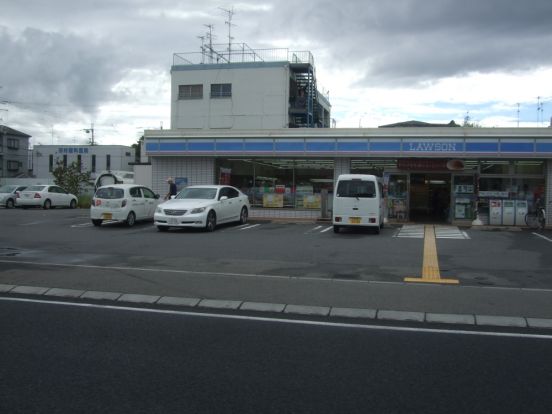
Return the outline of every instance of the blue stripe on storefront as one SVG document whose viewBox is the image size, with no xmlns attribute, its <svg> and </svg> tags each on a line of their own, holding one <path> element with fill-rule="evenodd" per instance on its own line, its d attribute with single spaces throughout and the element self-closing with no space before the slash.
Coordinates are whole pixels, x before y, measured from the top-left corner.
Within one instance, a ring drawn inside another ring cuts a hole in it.
<svg viewBox="0 0 552 414">
<path fill-rule="evenodd" d="M 272 152 L 274 149 L 274 143 L 272 142 L 245 142 L 244 146 L 244 150 L 247 152 Z"/>
<path fill-rule="evenodd" d="M 213 142 L 191 142 L 189 143 L 188 144 L 188 151 L 214 151 L 215 149 L 215 143 Z"/>
<path fill-rule="evenodd" d="M 355 143 L 351 142 L 338 142 L 337 145 L 337 151 L 340 152 L 367 152 L 368 150 L 368 143 L 366 142 L 359 142 Z"/>
<path fill-rule="evenodd" d="M 300 142 L 276 142 L 275 145 L 275 149 L 276 151 L 289 152 L 300 152 L 304 151 L 304 142 L 302 141 Z"/>
<path fill-rule="evenodd" d="M 466 148 L 466 152 L 474 152 L 479 153 L 488 152 L 492 153 L 493 152 L 498 152 L 498 143 L 490 143 L 492 142 L 484 143 L 477 143 L 469 142 L 465 144 Z"/>
<path fill-rule="evenodd" d="M 552 152 L 552 143 L 537 143 L 536 146 L 536 152 Z"/>
<path fill-rule="evenodd" d="M 306 151 L 317 152 L 333 152 L 337 149 L 336 148 L 335 142 L 307 142 L 306 145 Z"/>
<path fill-rule="evenodd" d="M 400 152 L 401 150 L 401 143 L 399 142 L 393 142 L 389 143 L 383 142 L 371 142 L 370 145 L 370 151 L 373 152 Z"/>
<path fill-rule="evenodd" d="M 186 143 L 184 142 L 176 142 L 174 143 L 159 143 L 158 150 L 159 151 L 163 152 L 174 151 L 186 151 Z"/>
<path fill-rule="evenodd" d="M 217 151 L 243 151 L 243 143 L 241 142 L 217 142 L 216 147 Z"/>
<path fill-rule="evenodd" d="M 146 143 L 146 151 L 155 152 L 159 151 L 159 144 L 157 143 Z"/>
<path fill-rule="evenodd" d="M 502 152 L 525 153 L 535 152 L 534 151 L 534 144 L 532 143 L 517 143 L 502 142 L 500 145 L 500 151 Z"/>
</svg>

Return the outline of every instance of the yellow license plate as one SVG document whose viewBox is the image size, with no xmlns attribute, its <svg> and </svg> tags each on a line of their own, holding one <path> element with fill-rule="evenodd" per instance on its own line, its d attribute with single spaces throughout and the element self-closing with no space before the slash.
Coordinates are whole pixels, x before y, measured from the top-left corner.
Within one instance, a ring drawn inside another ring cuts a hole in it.
<svg viewBox="0 0 552 414">
<path fill-rule="evenodd" d="M 359 217 L 350 217 L 349 219 L 349 223 L 352 224 L 360 224 L 361 222 L 361 218 Z"/>
<path fill-rule="evenodd" d="M 103 213 L 102 215 L 102 219 L 107 220 L 111 220 L 112 218 L 112 214 L 110 213 Z"/>
</svg>

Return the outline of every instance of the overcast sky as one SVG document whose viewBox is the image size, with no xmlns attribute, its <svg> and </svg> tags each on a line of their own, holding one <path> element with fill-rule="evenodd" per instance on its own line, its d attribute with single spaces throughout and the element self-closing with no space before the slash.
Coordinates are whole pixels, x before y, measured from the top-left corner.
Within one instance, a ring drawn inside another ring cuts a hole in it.
<svg viewBox="0 0 552 414">
<path fill-rule="evenodd" d="M 0 0 L 0 123 L 33 135 L 32 144 L 83 144 L 90 137 L 85 131 L 93 122 L 97 143 L 129 145 L 137 141 L 143 129 L 170 128 L 170 69 L 173 53 L 199 51 L 206 24 L 213 24 L 217 42 L 227 43 L 227 16 L 222 9 L 234 9 L 232 34 L 235 43 L 246 43 L 254 49 L 284 47 L 294 50 L 310 50 L 314 56 L 319 89 L 328 91 L 337 128 L 377 127 L 384 124 L 409 120 L 462 123 L 465 116 L 481 126 L 500 127 L 533 126 L 549 126 L 552 113 L 552 0 L 338 0 L 243 0 L 232 4 L 223 1 L 115 0 Z M 543 105 L 538 111 L 538 96 Z"/>
</svg>

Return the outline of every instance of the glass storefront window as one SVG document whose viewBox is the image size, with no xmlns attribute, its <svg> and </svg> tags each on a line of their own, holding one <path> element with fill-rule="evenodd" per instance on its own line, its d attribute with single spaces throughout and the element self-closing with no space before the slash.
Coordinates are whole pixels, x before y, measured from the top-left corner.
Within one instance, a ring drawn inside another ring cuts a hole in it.
<svg viewBox="0 0 552 414">
<path fill-rule="evenodd" d="M 515 174 L 526 175 L 544 175 L 544 161 L 526 160 L 522 161 L 514 161 L 514 170 Z"/>
<path fill-rule="evenodd" d="M 475 213 L 476 189 L 473 175 L 463 176 L 465 175 L 455 175 L 453 181 L 453 213 L 454 219 L 466 219 L 473 220 L 475 217 Z"/>
<path fill-rule="evenodd" d="M 328 194 L 329 202 L 333 194 L 333 181 L 334 163 L 332 159 L 222 159 L 218 159 L 216 164 L 218 183 L 233 185 L 249 196 L 250 204 L 255 207 L 278 208 L 321 209 L 321 197 L 323 192 Z"/>
<path fill-rule="evenodd" d="M 510 174 L 510 161 L 498 160 L 492 160 L 488 161 L 480 161 L 480 174 L 484 175 L 497 174 Z"/>
</svg>

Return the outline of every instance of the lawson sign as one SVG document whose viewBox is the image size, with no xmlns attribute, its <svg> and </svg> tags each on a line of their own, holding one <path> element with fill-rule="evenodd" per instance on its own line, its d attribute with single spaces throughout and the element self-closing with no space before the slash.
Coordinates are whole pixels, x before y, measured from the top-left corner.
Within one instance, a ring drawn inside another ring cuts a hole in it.
<svg viewBox="0 0 552 414">
<path fill-rule="evenodd" d="M 464 152 L 464 141 L 431 141 L 403 141 L 402 151 L 404 152 L 447 153 Z"/>
</svg>

